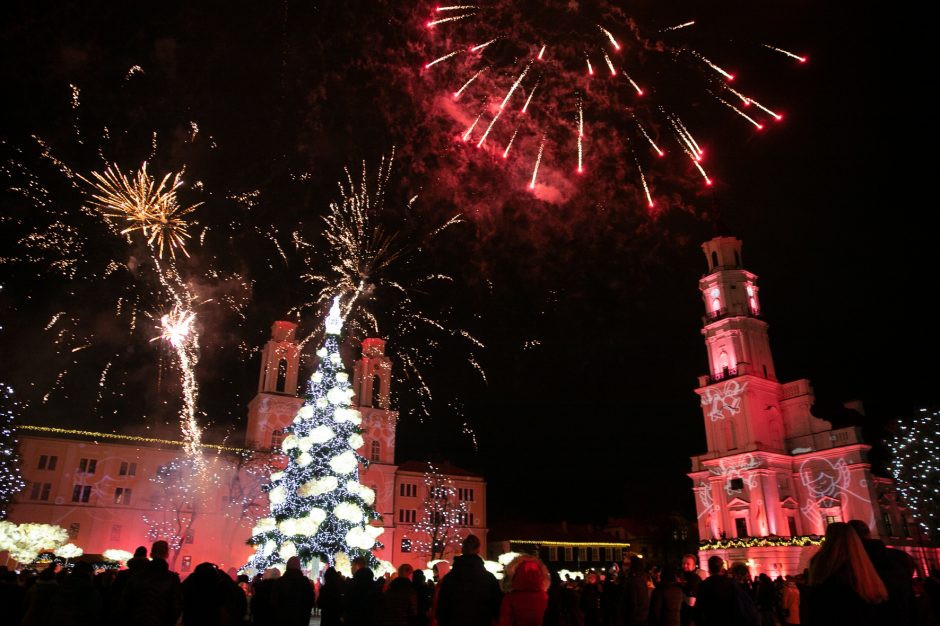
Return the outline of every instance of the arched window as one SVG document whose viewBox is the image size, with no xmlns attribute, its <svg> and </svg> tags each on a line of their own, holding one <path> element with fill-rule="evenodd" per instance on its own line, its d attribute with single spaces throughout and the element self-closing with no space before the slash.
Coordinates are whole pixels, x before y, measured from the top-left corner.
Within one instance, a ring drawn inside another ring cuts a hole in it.
<svg viewBox="0 0 940 626">
<path fill-rule="evenodd" d="M 373 440 L 371 445 L 371 449 L 370 460 L 376 462 L 380 460 L 381 446 L 380 442 L 377 440 Z"/>
<path fill-rule="evenodd" d="M 712 263 L 712 267 L 713 269 L 717 267 L 718 265 L 718 257 L 717 252 L 713 251 L 711 254 Z"/>
<path fill-rule="evenodd" d="M 736 267 L 741 265 L 739 254 L 735 249 L 734 254 L 734 258 Z"/>
<path fill-rule="evenodd" d="M 714 314 L 718 314 L 720 311 L 721 307 L 721 303 L 719 298 L 714 298 L 712 301 L 712 310 Z"/>
<path fill-rule="evenodd" d="M 277 378 L 275 391 L 283 393 L 285 391 L 288 365 L 287 364 L 287 360 L 282 358 L 278 361 L 277 372 Z"/>
<path fill-rule="evenodd" d="M 719 359 L 720 371 L 724 372 L 729 369 L 729 360 L 728 356 L 726 352 L 722 352 Z"/>
</svg>

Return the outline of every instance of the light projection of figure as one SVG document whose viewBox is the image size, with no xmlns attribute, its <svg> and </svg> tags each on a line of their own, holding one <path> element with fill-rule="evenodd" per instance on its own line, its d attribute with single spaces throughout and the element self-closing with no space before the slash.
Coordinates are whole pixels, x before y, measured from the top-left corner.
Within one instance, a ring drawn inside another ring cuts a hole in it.
<svg viewBox="0 0 940 626">
<path fill-rule="evenodd" d="M 708 469 L 713 475 L 725 478 L 725 491 L 730 497 L 736 490 L 732 489 L 731 484 L 731 480 L 735 478 L 740 478 L 750 488 L 755 488 L 757 476 L 754 474 L 745 474 L 746 471 L 760 467 L 761 461 L 750 454 L 749 454 L 729 460 L 724 458 L 719 460 L 719 466 Z"/>
<path fill-rule="evenodd" d="M 713 538 L 717 538 L 719 534 L 717 522 L 717 507 L 714 502 L 711 491 L 710 485 L 705 481 L 699 481 L 698 497 L 702 506 L 701 511 L 698 515 L 698 519 L 705 518 L 705 527 L 710 530 Z"/>
<path fill-rule="evenodd" d="M 747 386 L 747 382 L 742 383 L 732 380 L 719 387 L 714 387 L 707 389 L 701 400 L 701 405 L 708 408 L 707 414 L 712 422 L 718 421 L 737 414 L 741 411 L 741 398 Z"/>
<path fill-rule="evenodd" d="M 848 498 L 854 498 L 864 503 L 871 504 L 867 494 L 867 481 L 863 478 L 858 481 L 859 491 L 854 490 L 848 465 L 844 458 L 840 458 L 834 462 L 824 457 L 814 457 L 801 462 L 799 474 L 802 484 L 806 488 L 808 499 L 801 509 L 806 517 L 822 525 L 823 509 L 833 508 L 837 506 L 841 509 Z M 871 517 L 867 522 L 870 526 L 874 526 L 873 512 Z"/>
</svg>

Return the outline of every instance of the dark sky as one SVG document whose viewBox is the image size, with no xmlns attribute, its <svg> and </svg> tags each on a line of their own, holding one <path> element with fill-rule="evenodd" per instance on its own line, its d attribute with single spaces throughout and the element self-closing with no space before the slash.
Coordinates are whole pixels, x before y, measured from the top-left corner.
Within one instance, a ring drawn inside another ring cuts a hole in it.
<svg viewBox="0 0 940 626">
<path fill-rule="evenodd" d="M 141 253 L 80 213 L 82 194 L 40 153 L 35 134 L 77 172 L 102 169 L 100 153 L 130 169 L 149 157 L 154 172 L 187 168 L 186 200 L 205 202 L 196 215 L 208 234 L 183 271 L 213 303 L 201 307 L 201 406 L 217 437 L 243 428 L 246 403 L 254 392 L 260 347 L 272 322 L 311 297 L 302 280 L 305 256 L 290 245 L 293 230 L 318 243 L 322 215 L 346 164 L 374 163 L 395 144 L 399 154 L 390 205 L 418 193 L 417 214 L 390 211 L 388 228 L 410 233 L 409 251 L 421 259 L 398 270 L 405 279 L 427 269 L 454 276 L 455 285 L 415 296 L 424 310 L 478 336 L 487 348 L 474 353 L 487 372 L 486 385 L 466 362 L 466 345 L 419 333 L 387 337 L 392 354 L 405 342 L 434 357 L 427 374 L 434 396 L 431 419 L 418 419 L 414 389 L 399 384 L 399 460 L 441 457 L 483 473 L 490 483 L 490 518 L 590 519 L 694 508 L 687 478 L 688 456 L 704 451 L 704 428 L 693 387 L 706 368 L 697 280 L 706 266 L 699 245 L 718 231 L 743 238 L 745 265 L 761 277 L 761 296 L 781 379 L 811 378 L 821 414 L 858 398 L 881 423 L 935 402 L 937 328 L 928 302 L 934 261 L 925 230 L 908 226 L 922 209 L 909 182 L 912 166 L 878 145 L 890 136 L 890 110 L 874 78 L 873 15 L 822 10 L 815 3 L 637 3 L 637 22 L 661 27 L 695 17 L 704 33 L 696 44 L 739 69 L 739 83 L 782 107 L 786 121 L 757 135 L 730 111 L 698 106 L 690 114 L 706 144 L 715 186 L 706 193 L 687 167 L 651 170 L 660 213 L 650 217 L 640 206 L 637 186 L 620 178 L 631 166 L 609 135 L 587 145 L 608 146 L 601 172 L 576 184 L 565 202 L 542 202 L 519 190 L 518 181 L 450 144 L 448 118 L 432 107 L 438 88 L 417 70 L 432 52 L 417 27 L 430 6 L 390 2 L 286 2 L 280 3 L 55 3 L 50 10 L 22 1 L 8 11 L 2 29 L 2 72 L 7 110 L 0 127 L 4 160 L 2 306 L 3 378 L 14 383 L 24 403 L 23 422 L 172 435 L 178 398 L 171 354 L 150 341 L 153 322 L 142 317 L 133 332 L 113 308 L 117 297 L 139 298 L 142 311 L 154 309 L 154 288 L 130 272 L 104 275 L 109 258 L 131 266 Z M 24 238 L 58 220 L 76 229 L 83 246 L 74 280 L 53 272 L 55 248 L 24 250 Z M 800 68 L 759 48 L 764 41 L 809 54 L 810 62 Z M 420 237 L 457 211 L 467 222 L 431 242 Z M 41 209 L 18 189 L 47 189 Z M 309 310 L 298 319 L 307 332 L 318 322 Z M 476 450 L 461 426 L 466 421 L 478 435 Z M 70 84 L 80 88 L 79 105 L 73 108 Z M 152 132 L 158 132 L 158 150 L 150 157 Z M 381 319 L 383 299 L 371 304 Z M 45 329 L 59 310 L 68 314 Z"/>
</svg>

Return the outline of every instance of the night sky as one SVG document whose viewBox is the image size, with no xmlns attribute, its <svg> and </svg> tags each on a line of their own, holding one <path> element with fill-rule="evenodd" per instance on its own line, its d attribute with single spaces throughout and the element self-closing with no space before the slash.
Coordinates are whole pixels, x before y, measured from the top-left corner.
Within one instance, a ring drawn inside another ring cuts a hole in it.
<svg viewBox="0 0 940 626">
<path fill-rule="evenodd" d="M 386 334 L 393 359 L 402 341 L 434 359 L 424 370 L 433 394 L 430 419 L 421 416 L 412 383 L 397 382 L 398 460 L 446 459 L 487 476 L 491 522 L 520 517 L 602 521 L 608 515 L 693 511 L 687 457 L 705 451 L 704 429 L 694 386 L 706 369 L 697 281 L 706 267 L 699 245 L 717 233 L 743 238 L 745 266 L 760 276 L 762 304 L 781 381 L 807 376 L 815 385 L 818 415 L 832 415 L 844 401 L 860 399 L 877 425 L 936 402 L 938 330 L 928 301 L 935 261 L 925 229 L 909 226 L 925 201 L 915 199 L 909 166 L 876 144 L 887 136 L 890 111 L 874 78 L 873 15 L 821 11 L 815 2 L 635 3 L 637 24 L 655 29 L 696 18 L 695 46 L 739 71 L 737 84 L 784 111 L 786 120 L 759 133 L 698 90 L 687 95 L 689 122 L 706 147 L 714 186 L 705 192 L 697 174 L 678 159 L 650 172 L 658 209 L 646 211 L 632 161 L 620 144 L 622 123 L 602 112 L 588 122 L 588 175 L 571 182 L 563 161 L 547 161 L 543 174 L 549 196 L 525 191 L 531 158 L 500 167 L 454 141 L 463 113 L 443 112 L 436 104 L 447 88 L 419 70 L 436 49 L 421 26 L 433 4 L 385 2 L 297 2 L 269 3 L 56 3 L 48 10 L 26 1 L 9 8 L 0 33 L 5 109 L 0 125 L 3 171 L 0 292 L 0 377 L 16 387 L 25 423 L 175 437 L 179 393 L 172 355 L 153 338 L 154 288 L 135 269 L 144 250 L 139 240 L 129 244 L 80 211 L 86 190 L 43 155 L 43 147 L 79 174 L 103 169 L 103 158 L 129 169 L 148 159 L 153 173 L 186 169 L 183 200 L 198 203 L 192 257 L 179 266 L 207 303 L 200 307 L 200 407 L 213 439 L 237 440 L 257 381 L 258 351 L 275 319 L 297 319 L 305 335 L 318 326 L 318 311 L 299 307 L 316 293 L 301 276 L 327 271 L 323 257 L 294 247 L 292 232 L 322 249 L 322 221 L 346 165 L 355 173 L 397 147 L 384 221 L 408 251 L 389 276 L 406 282 L 428 272 L 451 275 L 455 282 L 412 295 L 423 311 L 479 338 L 486 348 L 473 350 L 488 382 L 467 364 L 467 343 L 429 333 Z M 759 47 L 767 42 L 810 55 L 804 66 Z M 114 303 L 137 299 L 141 311 L 133 331 Z M 384 326 L 394 327 L 381 291 L 368 304 Z M 426 235 L 457 212 L 465 222 L 432 239 Z M 31 247 L 30 233 L 49 232 L 61 228 L 48 248 Z M 662 83 L 680 96 L 694 87 L 665 76 Z M 417 193 L 413 213 L 400 208 Z"/>
</svg>

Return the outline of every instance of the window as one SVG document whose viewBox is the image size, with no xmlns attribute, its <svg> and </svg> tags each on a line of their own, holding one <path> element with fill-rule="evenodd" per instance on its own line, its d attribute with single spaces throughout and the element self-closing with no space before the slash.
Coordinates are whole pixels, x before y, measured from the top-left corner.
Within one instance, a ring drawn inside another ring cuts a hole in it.
<svg viewBox="0 0 940 626">
<path fill-rule="evenodd" d="M 191 567 L 192 560 L 192 556 L 187 555 L 182 557 L 182 564 L 181 568 L 184 573 L 190 571 Z"/>
<path fill-rule="evenodd" d="M 399 509 L 399 522 L 404 523 L 415 523 L 416 519 L 416 510 L 412 509 Z"/>
<path fill-rule="evenodd" d="M 557 561 L 558 559 L 558 551 L 557 547 L 553 546 L 549 547 L 549 555 L 548 557 L 549 561 Z"/>
<path fill-rule="evenodd" d="M 30 498 L 32 500 L 48 501 L 51 489 L 51 483 L 32 483 Z"/>
<path fill-rule="evenodd" d="M 744 485 L 743 478 L 732 478 L 729 482 L 729 489 L 733 491 L 743 491 Z"/>
<path fill-rule="evenodd" d="M 623 548 L 615 548 L 614 551 L 614 560 L 620 564 L 623 560 Z"/>
<path fill-rule="evenodd" d="M 89 485 L 74 485 L 72 497 L 72 502 L 77 502 L 85 503 L 89 502 L 92 487 Z"/>
<path fill-rule="evenodd" d="M 591 550 L 591 560 L 595 562 L 601 561 L 600 560 L 600 551 L 598 547 L 592 547 Z"/>
<path fill-rule="evenodd" d="M 371 451 L 370 460 L 376 462 L 380 460 L 381 445 L 379 441 L 375 440 L 371 443 Z"/>
<path fill-rule="evenodd" d="M 474 489 L 470 488 L 458 488 L 458 499 L 465 501 L 474 501 Z"/>
<path fill-rule="evenodd" d="M 112 541 L 120 541 L 121 537 L 122 530 L 122 526 L 119 524 L 114 524 L 111 526 L 110 539 Z"/>
<path fill-rule="evenodd" d="M 114 503 L 117 504 L 129 505 L 131 502 L 132 489 L 128 488 L 122 488 L 120 487 L 115 490 Z"/>
<path fill-rule="evenodd" d="M 474 516 L 472 512 L 462 512 L 459 517 L 459 521 L 460 525 L 467 526 L 472 526 L 474 523 Z"/>
<path fill-rule="evenodd" d="M 401 553 L 410 553 L 412 550 L 412 543 L 410 539 L 406 538 L 401 540 Z"/>
<path fill-rule="evenodd" d="M 405 497 L 416 497 L 417 493 L 417 484 L 402 483 L 400 486 L 400 496 Z"/>
<path fill-rule="evenodd" d="M 432 498 L 446 500 L 448 497 L 448 491 L 447 487 L 434 487 L 429 490 L 429 494 Z"/>
<path fill-rule="evenodd" d="M 189 544 L 194 544 L 194 529 L 190 527 L 186 531 L 184 539 L 184 543 Z"/>
<path fill-rule="evenodd" d="M 788 528 L 790 536 L 798 536 L 798 531 L 796 523 L 796 520 L 794 516 L 791 515 L 787 517 Z"/>
<path fill-rule="evenodd" d="M 137 463 L 121 462 L 119 470 L 119 476 L 135 476 L 137 468 Z"/>
<path fill-rule="evenodd" d="M 566 546 L 564 549 L 565 559 L 566 562 L 571 562 L 574 560 L 573 557 L 573 548 L 571 547 Z"/>
<path fill-rule="evenodd" d="M 271 440 L 272 438 L 271 449 L 276 450 L 280 449 L 284 436 L 284 429 L 275 429 L 272 433 Z"/>
<path fill-rule="evenodd" d="M 711 254 L 712 263 L 712 267 L 713 269 L 718 266 L 718 257 L 717 252 L 713 251 Z"/>
<path fill-rule="evenodd" d="M 74 522 L 69 525 L 68 534 L 70 539 L 75 539 L 78 537 L 80 530 L 80 523 Z"/>
<path fill-rule="evenodd" d="M 887 537 L 888 536 L 895 536 L 893 528 L 892 520 L 891 516 L 889 512 L 883 512 L 883 522 Z"/>
<path fill-rule="evenodd" d="M 735 523 L 736 537 L 740 538 L 749 536 L 747 525 L 747 520 L 743 517 L 739 517 L 734 519 Z"/>
<path fill-rule="evenodd" d="M 579 547 L 578 550 L 578 560 L 581 561 L 587 561 L 588 559 L 588 551 L 586 547 Z"/>
<path fill-rule="evenodd" d="M 906 516 L 907 515 L 901 514 L 901 537 L 908 538 L 911 534 L 909 527 L 909 521 Z"/>
<path fill-rule="evenodd" d="M 55 470 L 57 463 L 57 456 L 40 455 L 39 459 L 38 468 L 40 470 Z"/>
<path fill-rule="evenodd" d="M 278 362 L 276 387 L 275 391 L 284 393 L 286 389 L 286 384 L 288 364 L 286 359 L 280 359 Z"/>
<path fill-rule="evenodd" d="M 825 517 L 826 526 L 827 526 L 835 522 L 841 522 L 841 516 L 837 514 L 827 514 Z"/>
<path fill-rule="evenodd" d="M 82 458 L 79 463 L 78 472 L 83 473 L 94 474 L 96 470 L 96 459 L 90 459 Z"/>
</svg>

